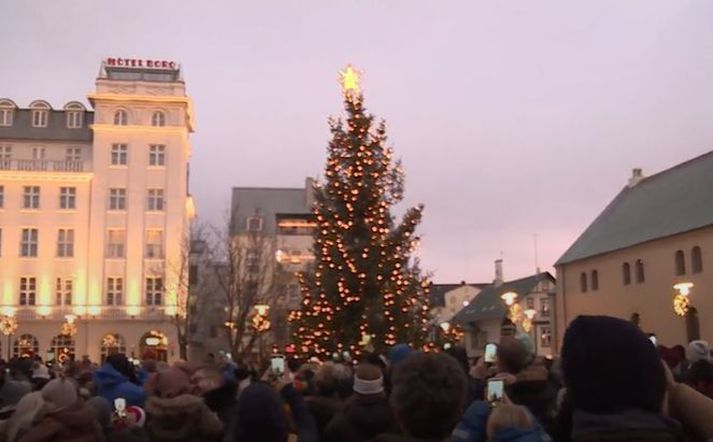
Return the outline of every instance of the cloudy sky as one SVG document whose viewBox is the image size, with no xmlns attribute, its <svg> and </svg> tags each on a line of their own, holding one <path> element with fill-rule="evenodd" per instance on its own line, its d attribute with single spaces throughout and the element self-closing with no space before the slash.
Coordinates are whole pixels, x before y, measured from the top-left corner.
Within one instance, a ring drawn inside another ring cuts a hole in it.
<svg viewBox="0 0 713 442">
<path fill-rule="evenodd" d="M 85 102 L 103 57 L 112 56 L 166 58 L 181 61 L 197 114 L 191 187 L 202 219 L 218 222 L 227 207 L 232 186 L 301 186 L 306 175 L 321 176 L 328 137 L 327 118 L 342 111 L 336 72 L 349 61 L 365 71 L 364 87 L 368 109 L 388 122 L 391 141 L 407 172 L 406 204 L 425 203 L 421 259 L 438 281 L 491 281 L 493 260 L 503 254 L 507 279 L 535 271 L 534 235 L 538 234 L 540 267 L 548 269 L 625 183 L 633 166 L 650 174 L 713 149 L 713 2 L 676 0 L 546 1 L 321 0 L 268 1 L 66 0 L 0 1 L 0 93 L 25 107 L 34 98 L 45 98 L 57 107 L 74 98 Z"/>
</svg>

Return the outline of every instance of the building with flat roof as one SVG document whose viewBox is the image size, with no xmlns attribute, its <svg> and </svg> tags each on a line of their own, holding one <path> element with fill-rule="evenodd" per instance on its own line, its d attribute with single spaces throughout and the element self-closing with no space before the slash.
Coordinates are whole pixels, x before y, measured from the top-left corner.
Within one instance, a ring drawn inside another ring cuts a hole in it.
<svg viewBox="0 0 713 442">
<path fill-rule="evenodd" d="M 179 64 L 170 61 L 108 58 L 102 62 L 95 90 L 87 96 L 91 109 L 75 100 L 56 110 L 45 100 L 35 100 L 25 109 L 8 99 L 0 99 L 0 312 L 6 325 L 17 324 L 9 341 L 0 340 L 0 355 L 38 355 L 50 359 L 63 359 L 87 355 L 95 362 L 110 352 L 121 351 L 138 358 L 147 352 L 164 361 L 179 357 L 173 316 L 180 314 L 185 276 L 173 270 L 179 267 L 186 232 L 194 211 L 188 191 L 188 163 L 191 153 L 190 136 L 194 128 L 192 101 L 187 95 Z"/>
</svg>

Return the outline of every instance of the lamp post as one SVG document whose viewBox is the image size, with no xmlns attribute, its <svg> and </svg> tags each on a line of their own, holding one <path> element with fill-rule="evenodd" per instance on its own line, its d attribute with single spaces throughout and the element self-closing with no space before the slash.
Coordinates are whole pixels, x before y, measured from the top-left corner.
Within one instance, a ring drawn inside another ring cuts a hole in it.
<svg viewBox="0 0 713 442">
<path fill-rule="evenodd" d="M 7 359 L 9 362 L 11 355 L 11 339 L 12 335 L 16 332 L 19 325 L 17 319 L 13 316 L 5 315 L 0 321 L 0 332 L 7 336 Z"/>
</svg>

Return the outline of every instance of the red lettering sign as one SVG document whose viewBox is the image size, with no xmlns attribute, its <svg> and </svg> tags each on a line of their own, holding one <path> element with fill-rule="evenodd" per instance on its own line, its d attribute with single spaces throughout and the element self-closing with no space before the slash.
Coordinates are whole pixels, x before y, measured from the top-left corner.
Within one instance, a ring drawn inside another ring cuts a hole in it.
<svg viewBox="0 0 713 442">
<path fill-rule="evenodd" d="M 138 68 L 157 69 L 174 70 L 178 69 L 178 65 L 175 61 L 163 60 L 118 58 L 110 57 L 105 60 L 105 65 L 113 67 L 127 67 Z"/>
</svg>

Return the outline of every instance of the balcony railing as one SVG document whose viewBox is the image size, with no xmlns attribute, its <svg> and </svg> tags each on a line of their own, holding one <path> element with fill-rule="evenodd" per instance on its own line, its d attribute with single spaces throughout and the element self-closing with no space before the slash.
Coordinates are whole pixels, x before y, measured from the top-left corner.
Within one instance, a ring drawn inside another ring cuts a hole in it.
<svg viewBox="0 0 713 442">
<path fill-rule="evenodd" d="M 15 317 L 19 322 L 39 320 L 65 320 L 67 315 L 72 315 L 79 319 L 102 320 L 119 320 L 142 319 L 160 320 L 172 318 L 176 310 L 173 306 L 132 306 L 92 305 L 36 306 L 0 305 L 0 315 L 10 315 Z"/>
<path fill-rule="evenodd" d="M 84 162 L 80 160 L 74 161 L 60 161 L 25 159 L 0 159 L 0 170 L 42 172 L 84 172 Z"/>
</svg>

